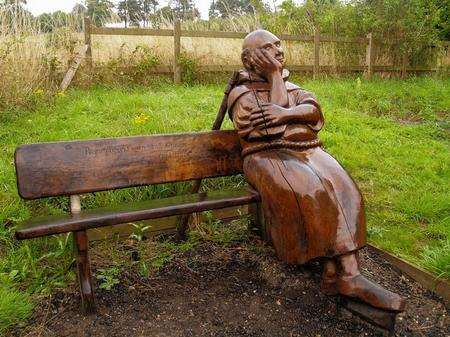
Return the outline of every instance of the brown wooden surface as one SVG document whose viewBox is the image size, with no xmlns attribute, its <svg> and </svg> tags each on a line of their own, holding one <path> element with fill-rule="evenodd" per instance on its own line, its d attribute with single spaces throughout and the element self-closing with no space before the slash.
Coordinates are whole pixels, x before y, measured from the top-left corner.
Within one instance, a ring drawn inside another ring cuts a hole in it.
<svg viewBox="0 0 450 337">
<path fill-rule="evenodd" d="M 406 274 L 422 285 L 426 288 L 435 293 L 443 298 L 446 303 L 450 305 L 450 283 L 443 279 L 439 279 L 428 272 L 417 267 L 404 260 L 385 251 L 380 248 L 370 244 L 370 248 L 372 249 L 387 261 L 402 272 Z"/>
<path fill-rule="evenodd" d="M 80 65 L 83 58 L 85 57 L 87 49 L 89 48 L 89 44 L 85 44 L 76 55 L 69 68 L 60 85 L 60 89 L 61 91 L 65 91 L 70 84 L 77 70 Z"/>
<path fill-rule="evenodd" d="M 217 209 L 241 205 L 248 204 L 259 200 L 259 195 L 251 190 L 242 190 L 218 191 L 206 193 L 191 194 L 162 199 L 151 200 L 143 202 L 126 204 L 111 208 L 107 208 L 85 211 L 78 214 L 53 216 L 49 217 L 35 218 L 18 226 L 16 230 L 16 237 L 19 239 L 25 239 L 56 234 L 89 229 L 99 227 L 176 215 L 187 214 L 213 209 Z"/>
<path fill-rule="evenodd" d="M 131 137 L 68 142 L 45 143 L 20 146 L 16 151 L 15 160 L 19 195 L 26 199 L 32 199 L 51 196 L 77 194 L 142 185 L 172 182 L 219 176 L 225 176 L 240 173 L 242 169 L 241 149 L 235 130 L 179 134 Z"/>
<path fill-rule="evenodd" d="M 247 181 L 260 195 L 266 230 L 279 259 L 289 264 L 303 264 L 315 259 L 323 259 L 322 289 L 328 294 L 338 294 L 364 302 L 366 307 L 398 312 L 404 311 L 405 302 L 402 297 L 379 286 L 360 273 L 356 252 L 366 244 L 366 230 L 363 198 L 357 186 L 342 166 L 329 154 L 321 148 L 318 134 L 324 122 L 319 103 L 313 94 L 283 81 L 284 54 L 279 38 L 267 31 L 257 30 L 245 37 L 242 48 L 248 55 L 241 58 L 246 71 L 241 71 L 239 85 L 230 94 L 231 117 L 240 137 L 244 157 L 243 171 Z M 320 35 L 316 28 L 314 42 L 315 58 L 314 75 L 317 76 L 319 67 Z M 257 85 L 252 79 L 259 79 Z"/>
<path fill-rule="evenodd" d="M 320 32 L 318 28 L 315 29 L 314 42 L 314 63 L 313 72 L 314 78 L 317 78 L 319 74 L 320 70 Z"/>
<path fill-rule="evenodd" d="M 186 37 L 195 37 L 216 38 L 233 38 L 240 39 L 244 38 L 247 34 L 246 32 L 237 32 L 215 31 L 201 31 L 185 30 L 181 30 L 181 36 Z"/>
<path fill-rule="evenodd" d="M 372 65 L 373 61 L 373 44 L 372 33 L 369 33 L 367 36 L 368 42 L 366 48 L 366 67 L 367 65 L 366 74 L 366 78 L 370 79 L 372 76 L 373 69 Z"/>
<path fill-rule="evenodd" d="M 242 38 L 246 36 L 248 32 L 205 31 L 187 30 L 183 30 L 174 26 L 174 30 L 167 29 L 126 28 L 95 27 L 89 23 L 86 27 L 85 34 L 85 43 L 91 45 L 91 34 L 108 35 L 117 35 L 172 36 L 179 34 L 174 40 L 179 40 L 179 37 L 229 38 Z M 354 38 L 326 35 L 300 35 L 280 34 L 280 39 L 284 41 L 303 42 L 314 42 L 314 65 L 291 65 L 290 69 L 294 71 L 311 71 L 315 70 L 315 77 L 321 71 L 345 72 L 354 71 L 363 71 L 367 70 L 367 66 L 361 66 L 357 65 L 349 66 L 338 66 L 336 70 L 334 66 L 319 66 L 318 61 L 319 50 L 318 46 L 320 42 L 331 43 L 348 43 L 365 44 L 369 41 L 368 37 L 360 37 Z M 404 76 L 407 72 L 419 73 L 420 72 L 434 72 L 439 71 L 439 68 L 416 67 L 409 67 L 405 64 L 398 66 L 376 66 L 372 64 L 372 71 L 392 72 L 396 72 L 400 73 Z M 205 65 L 200 67 L 200 71 L 210 72 L 233 71 L 240 68 L 240 66 L 230 65 Z M 178 84 L 178 71 L 173 66 L 156 66 L 149 73 L 160 74 L 173 73 Z M 91 48 L 89 47 L 87 53 L 87 62 L 89 66 L 92 66 Z M 387 45 L 384 40 L 373 38 L 371 43 L 375 44 Z M 450 41 L 442 41 L 445 46 Z M 398 40 L 391 45 L 398 44 Z"/>
<path fill-rule="evenodd" d="M 97 27 L 92 26 L 91 30 L 91 34 L 102 35 L 124 35 L 147 36 L 173 36 L 174 34 L 173 30 L 167 29 L 130 28 Z M 227 38 L 242 39 L 249 33 L 247 32 L 217 31 L 189 30 L 180 30 L 180 35 L 183 37 L 193 37 L 216 38 Z M 365 38 L 354 38 L 331 36 L 322 36 L 320 41 L 327 42 L 358 43 L 364 42 Z M 302 35 L 280 34 L 280 39 L 287 41 L 310 42 L 314 41 L 314 35 Z"/>
<path fill-rule="evenodd" d="M 359 44 L 366 43 L 367 39 L 363 37 L 355 38 L 342 37 L 327 35 L 320 35 L 320 41 L 322 42 L 326 42 L 345 43 L 352 43 Z"/>
<path fill-rule="evenodd" d="M 174 79 L 174 83 L 177 84 L 181 83 L 181 67 L 179 63 L 180 54 L 181 52 L 181 24 L 179 20 L 176 20 L 174 24 L 173 37 L 174 35 L 174 56 L 173 67 Z"/>
<path fill-rule="evenodd" d="M 372 307 L 361 302 L 357 301 L 347 298 L 341 298 L 339 304 L 345 309 L 356 315 L 364 320 L 381 328 L 386 330 L 392 334 L 394 332 L 397 313 L 379 309 Z"/>
<path fill-rule="evenodd" d="M 93 63 L 92 60 L 92 47 L 91 30 L 93 27 L 90 18 L 86 17 L 84 19 L 84 35 L 85 45 L 87 45 L 88 46 L 86 50 L 86 63 L 90 71 L 92 68 Z"/>
<path fill-rule="evenodd" d="M 212 130 L 220 130 L 225 116 L 227 112 L 228 108 L 228 98 L 231 91 L 236 84 L 239 77 L 239 72 L 235 71 L 229 81 L 224 91 L 224 96 L 220 105 L 218 113 L 212 127 Z M 180 222 L 178 228 L 178 239 L 183 241 L 186 237 L 186 230 L 188 226 L 190 215 L 184 215 L 180 218 Z M 196 180 L 191 188 L 191 193 L 198 193 L 200 190 L 202 180 Z"/>
<path fill-rule="evenodd" d="M 173 36 L 173 30 L 167 29 L 158 29 L 136 28 L 126 28 L 94 27 L 94 25 L 91 29 L 91 34 L 100 35 L 124 35 L 147 36 Z"/>
<path fill-rule="evenodd" d="M 75 255 L 77 266 L 79 287 L 80 289 L 82 309 L 85 314 L 91 314 L 96 312 L 95 300 L 92 283 L 92 276 L 90 263 L 88 251 L 89 249 L 89 243 L 86 231 L 73 232 L 74 236 L 74 241 Z"/>
<path fill-rule="evenodd" d="M 149 227 L 144 234 L 147 238 L 151 238 L 161 234 L 172 234 L 176 232 L 180 217 L 178 216 L 171 216 L 162 218 L 145 220 L 138 222 L 120 224 L 111 226 L 99 227 L 88 230 L 88 236 L 90 241 L 106 240 L 115 237 L 129 238 L 132 234 L 137 232 L 136 226 L 145 227 Z M 241 218 L 242 214 L 247 214 L 249 205 L 245 204 L 247 205 L 242 205 L 218 209 L 208 210 L 211 212 L 214 219 L 219 219 L 226 222 L 236 219 Z M 206 216 L 203 212 L 193 213 L 191 218 L 191 222 L 194 226 L 200 222 L 208 220 Z"/>
</svg>

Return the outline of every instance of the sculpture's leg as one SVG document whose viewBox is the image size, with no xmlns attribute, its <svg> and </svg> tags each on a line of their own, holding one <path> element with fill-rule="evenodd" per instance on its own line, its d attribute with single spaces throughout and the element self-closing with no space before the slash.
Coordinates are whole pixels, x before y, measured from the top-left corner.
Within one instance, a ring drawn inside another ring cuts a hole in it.
<svg viewBox="0 0 450 337">
<path fill-rule="evenodd" d="M 334 259 L 326 259 L 323 264 L 323 269 L 321 285 L 321 289 L 324 294 L 329 295 L 335 295 L 338 293 L 337 288 L 337 282 L 338 274 L 336 262 Z"/>
<path fill-rule="evenodd" d="M 82 309 L 85 314 L 90 314 L 96 311 L 93 291 L 91 269 L 89 257 L 88 253 L 89 243 L 86 230 L 82 231 L 78 231 L 73 233 L 74 237 L 76 261 L 77 263 L 78 278 L 82 304 Z"/>
<path fill-rule="evenodd" d="M 337 282 L 338 293 L 347 297 L 359 300 L 375 308 L 396 312 L 400 312 L 404 310 L 405 302 L 403 298 L 397 294 L 385 289 L 373 282 L 369 280 L 360 273 L 356 255 L 356 253 L 352 253 L 345 255 L 343 255 L 338 258 L 340 270 Z"/>
</svg>

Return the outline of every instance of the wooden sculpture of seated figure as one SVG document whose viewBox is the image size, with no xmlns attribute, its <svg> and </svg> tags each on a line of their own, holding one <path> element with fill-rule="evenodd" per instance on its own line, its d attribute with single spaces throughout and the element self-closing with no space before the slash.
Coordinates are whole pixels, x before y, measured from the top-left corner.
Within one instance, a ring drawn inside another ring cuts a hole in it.
<svg viewBox="0 0 450 337">
<path fill-rule="evenodd" d="M 366 243 L 365 217 L 362 196 L 354 181 L 336 160 L 321 148 L 321 143 L 317 136 L 324 123 L 320 105 L 312 94 L 287 81 L 288 71 L 283 68 L 284 58 L 280 40 L 269 31 L 257 30 L 247 35 L 243 42 L 242 59 L 245 70 L 240 70 L 237 84 L 228 96 L 228 111 L 240 138 L 244 160 L 243 168 L 246 179 L 260 194 L 268 235 L 279 258 L 288 263 L 303 264 L 316 258 L 323 262 L 322 289 L 326 294 L 338 294 L 359 300 L 377 308 L 393 311 L 403 311 L 405 301 L 398 295 L 385 289 L 369 280 L 359 272 L 357 253 Z"/>
</svg>

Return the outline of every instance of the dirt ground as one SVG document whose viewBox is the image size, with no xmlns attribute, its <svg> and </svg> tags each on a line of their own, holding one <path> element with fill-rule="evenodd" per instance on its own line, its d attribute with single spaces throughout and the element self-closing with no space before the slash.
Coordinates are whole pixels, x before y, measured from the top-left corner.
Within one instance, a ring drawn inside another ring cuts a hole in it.
<svg viewBox="0 0 450 337">
<path fill-rule="evenodd" d="M 96 289 L 98 314 L 87 317 L 80 315 L 78 292 L 75 284 L 63 291 L 57 291 L 39 304 L 29 325 L 11 332 L 10 336 L 91 336 L 155 336 L 159 337 L 198 336 L 246 336 L 250 337 L 303 336 L 321 337 L 334 336 L 382 336 L 386 334 L 345 311 L 337 311 L 336 299 L 325 296 L 319 292 L 319 267 L 316 263 L 303 267 L 286 265 L 276 260 L 272 250 L 256 239 L 251 245 L 240 243 L 225 247 L 203 242 L 194 249 L 179 254 L 167 265 L 146 279 L 130 269 L 122 271 L 120 283 L 110 291 Z M 377 256 L 375 252 L 366 249 L 360 254 L 364 273 L 384 286 L 407 297 L 408 304 L 406 311 L 397 317 L 396 336 L 450 336 L 448 310 L 440 299 L 416 283 L 394 270 Z"/>
</svg>

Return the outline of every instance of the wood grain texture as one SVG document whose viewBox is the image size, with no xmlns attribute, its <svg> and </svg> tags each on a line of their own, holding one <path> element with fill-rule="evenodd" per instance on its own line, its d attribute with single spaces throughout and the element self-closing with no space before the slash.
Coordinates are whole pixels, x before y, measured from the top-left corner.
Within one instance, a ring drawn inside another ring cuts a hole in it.
<svg viewBox="0 0 450 337">
<path fill-rule="evenodd" d="M 173 30 L 167 29 L 158 29 L 136 28 L 123 28 L 101 27 L 94 27 L 94 25 L 91 29 L 91 34 L 100 35 L 123 35 L 146 36 L 173 36 Z"/>
<path fill-rule="evenodd" d="M 60 91 L 65 91 L 70 84 L 76 73 L 76 72 L 80 65 L 83 58 L 85 57 L 87 49 L 89 48 L 89 45 L 85 44 L 75 56 L 71 64 L 60 85 Z"/>
<path fill-rule="evenodd" d="M 18 190 L 21 198 L 32 199 L 53 196 L 76 194 L 136 186 L 189 180 L 202 178 L 233 175 L 242 172 L 241 148 L 235 131 L 214 131 L 209 132 L 133 137 L 67 142 L 33 144 L 20 146 L 16 151 L 15 156 Z"/>
<path fill-rule="evenodd" d="M 347 298 L 340 298 L 340 303 L 341 307 L 347 310 L 368 322 L 388 331 L 391 334 L 393 334 L 395 330 L 395 325 L 397 313 L 375 308 L 364 303 Z"/>
<path fill-rule="evenodd" d="M 86 231 L 79 231 L 73 233 L 74 237 L 74 243 L 75 255 L 77 266 L 79 287 L 81 296 L 81 302 L 83 313 L 88 314 L 92 314 L 96 312 L 95 299 L 92 282 L 92 275 L 90 262 L 89 255 L 89 243 Z"/>
<path fill-rule="evenodd" d="M 92 47 L 91 30 L 93 27 L 90 18 L 86 17 L 84 19 L 84 37 L 85 45 L 87 45 L 88 46 L 85 54 L 86 58 L 86 64 L 90 71 L 91 69 L 92 71 L 92 64 L 93 66 L 92 59 Z"/>
<path fill-rule="evenodd" d="M 369 33 L 367 36 L 368 42 L 366 48 L 366 68 L 367 66 L 366 73 L 366 77 L 367 79 L 371 79 L 373 70 L 372 68 L 373 64 L 373 42 L 372 33 Z"/>
<path fill-rule="evenodd" d="M 444 279 L 441 279 L 418 267 L 411 264 L 407 261 L 400 258 L 372 244 L 369 244 L 370 248 L 373 250 L 397 269 L 406 274 L 413 279 L 429 290 L 442 297 L 445 302 L 450 306 L 450 283 Z"/>
<path fill-rule="evenodd" d="M 176 84 L 180 84 L 181 82 L 181 66 L 179 62 L 180 61 L 181 45 L 181 22 L 177 19 L 174 24 L 173 34 L 174 38 L 174 60 L 173 64 L 174 82 Z"/>
<path fill-rule="evenodd" d="M 111 208 L 107 208 L 85 211 L 78 214 L 35 218 L 30 221 L 21 224 L 17 227 L 16 234 L 16 239 L 27 239 L 55 234 L 84 230 L 100 227 L 150 219 L 160 218 L 169 216 L 194 213 L 202 211 L 243 205 L 259 201 L 259 196 L 254 190 L 240 189 L 242 190 L 219 191 L 178 196 L 169 198 L 152 200 L 138 203 L 131 203 Z"/>
<path fill-rule="evenodd" d="M 316 27 L 315 29 L 314 40 L 314 63 L 313 74 L 314 78 L 317 78 L 318 74 L 319 76 L 320 68 L 320 33 L 319 28 Z"/>
<path fill-rule="evenodd" d="M 182 30 L 181 32 L 181 36 L 186 37 L 194 37 L 215 38 L 232 38 L 241 39 L 245 37 L 248 33 L 244 32 L 237 32 L 215 31 L 198 31 Z"/>
</svg>

